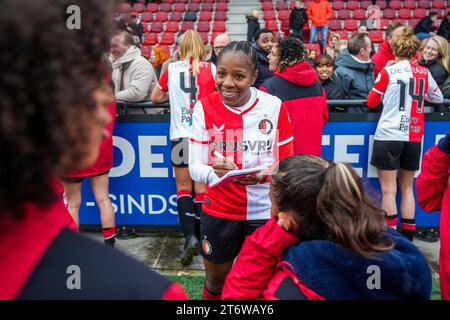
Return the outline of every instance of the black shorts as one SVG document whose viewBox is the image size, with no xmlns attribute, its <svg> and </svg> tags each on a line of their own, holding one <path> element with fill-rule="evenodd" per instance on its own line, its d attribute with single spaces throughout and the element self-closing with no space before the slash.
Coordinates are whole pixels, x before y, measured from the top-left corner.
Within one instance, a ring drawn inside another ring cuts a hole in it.
<svg viewBox="0 0 450 320">
<path fill-rule="evenodd" d="M 387 141 L 374 140 L 371 162 L 372 165 L 381 170 L 396 170 L 401 169 L 409 171 L 416 171 L 420 168 L 421 152 L 421 142 Z"/>
<path fill-rule="evenodd" d="M 111 171 L 109 170 L 95 175 L 83 177 L 71 178 L 60 177 L 60 179 L 62 182 L 69 183 L 79 183 L 83 182 L 84 179 L 87 178 L 95 177 L 100 176 L 106 174 L 107 174 Z"/>
<path fill-rule="evenodd" d="M 208 215 L 202 211 L 200 215 L 200 233 L 201 239 L 200 254 L 207 260 L 213 263 L 219 264 L 231 261 L 235 259 L 239 253 L 245 240 L 246 236 L 250 235 L 259 227 L 264 225 L 268 220 L 232 220 L 220 218 Z"/>
<path fill-rule="evenodd" d="M 177 138 L 179 139 L 171 140 L 171 159 L 173 167 L 187 168 L 189 163 L 189 145 L 188 138 Z"/>
</svg>

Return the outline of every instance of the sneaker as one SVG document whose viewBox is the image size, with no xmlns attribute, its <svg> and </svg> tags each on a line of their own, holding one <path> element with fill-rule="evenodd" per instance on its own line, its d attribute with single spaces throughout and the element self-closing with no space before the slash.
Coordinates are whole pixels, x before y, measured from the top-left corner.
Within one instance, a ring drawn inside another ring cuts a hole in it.
<svg viewBox="0 0 450 320">
<path fill-rule="evenodd" d="M 184 245 L 183 253 L 180 260 L 182 265 L 186 266 L 192 263 L 194 255 L 198 254 L 199 248 L 199 242 L 195 236 L 192 236 L 186 240 L 185 247 Z"/>
</svg>

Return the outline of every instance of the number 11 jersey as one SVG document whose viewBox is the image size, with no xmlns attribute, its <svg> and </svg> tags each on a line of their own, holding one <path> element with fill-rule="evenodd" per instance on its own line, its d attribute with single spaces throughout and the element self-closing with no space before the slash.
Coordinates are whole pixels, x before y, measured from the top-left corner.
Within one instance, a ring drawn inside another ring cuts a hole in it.
<svg viewBox="0 0 450 320">
<path fill-rule="evenodd" d="M 424 132 L 424 100 L 432 102 L 442 102 L 442 95 L 438 86 L 427 68 L 419 65 L 413 64 L 406 60 L 404 60 L 390 66 L 385 67 L 379 74 L 375 82 L 373 90 L 378 94 L 382 95 L 383 109 L 375 134 L 375 140 L 390 141 L 421 142 Z M 369 94 L 368 101 L 373 97 Z"/>
<path fill-rule="evenodd" d="M 170 140 L 174 140 L 180 138 L 185 138 L 190 136 L 190 129 L 192 114 L 192 109 L 196 102 L 200 99 L 215 91 L 215 80 L 216 68 L 212 63 L 203 61 L 199 63 L 199 73 L 194 76 L 192 69 L 192 65 L 189 60 L 184 60 L 170 63 L 162 75 L 157 85 L 162 91 L 169 93 L 170 109 L 171 114 L 170 131 Z"/>
</svg>

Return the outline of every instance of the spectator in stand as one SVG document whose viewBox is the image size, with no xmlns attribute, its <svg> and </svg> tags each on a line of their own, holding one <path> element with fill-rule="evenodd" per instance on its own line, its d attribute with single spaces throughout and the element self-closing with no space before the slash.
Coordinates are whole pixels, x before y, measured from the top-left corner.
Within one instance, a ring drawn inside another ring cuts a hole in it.
<svg viewBox="0 0 450 320">
<path fill-rule="evenodd" d="M 440 220 L 440 238 L 439 269 L 441 292 L 442 300 L 450 300 L 450 204 L 450 146 L 450 132 L 448 132 L 445 137 L 440 140 L 438 145 L 428 150 L 423 159 L 421 172 L 416 181 L 416 186 L 419 206 L 427 212 L 441 211 Z"/>
<path fill-rule="evenodd" d="M 346 99 L 353 100 L 365 100 L 373 85 L 374 81 L 373 72 L 374 66 L 370 59 L 371 47 L 371 40 L 367 34 L 359 34 L 349 39 L 348 48 L 343 50 L 337 58 L 335 63 L 336 67 L 336 81 L 340 83 L 346 95 Z M 366 112 L 368 108 L 356 107 L 351 107 L 346 110 L 351 113 L 355 113 Z"/>
<path fill-rule="evenodd" d="M 143 26 L 141 20 L 134 14 L 133 13 L 130 17 L 130 21 L 129 32 L 134 36 L 135 42 L 136 43 L 140 44 L 142 43 L 142 39 L 144 32 Z"/>
<path fill-rule="evenodd" d="M 258 75 L 254 85 L 257 88 L 268 78 L 272 77 L 273 73 L 269 67 L 269 62 L 268 57 L 275 42 L 275 38 L 274 34 L 271 30 L 267 29 L 262 29 L 255 33 L 254 41 L 251 44 L 256 51 L 258 55 Z"/>
<path fill-rule="evenodd" d="M 369 34 L 368 31 L 368 29 L 365 21 L 362 21 L 359 26 L 356 34 Z M 370 56 L 371 58 L 375 53 L 375 47 L 373 41 L 371 45 L 372 50 Z"/>
<path fill-rule="evenodd" d="M 155 47 L 157 48 L 153 48 L 151 52 L 150 61 L 158 78 L 158 80 L 161 74 L 161 69 L 164 62 L 170 58 L 164 49 L 160 47 Z"/>
<path fill-rule="evenodd" d="M 376 78 L 381 70 L 386 66 L 389 61 L 393 61 L 395 57 L 392 50 L 393 44 L 397 41 L 405 26 L 400 23 L 394 23 L 389 25 L 386 31 L 387 39 L 383 42 L 379 48 L 378 52 L 373 55 L 371 59 L 374 64 L 374 77 Z"/>
<path fill-rule="evenodd" d="M 211 62 L 215 64 L 217 63 L 217 58 L 223 48 L 231 42 L 231 39 L 229 35 L 225 33 L 220 33 L 222 34 L 217 35 L 215 39 L 214 38 L 213 48 L 213 52 L 211 58 Z"/>
<path fill-rule="evenodd" d="M 132 102 L 149 101 L 151 93 L 157 82 L 157 77 L 153 68 L 149 61 L 141 55 L 140 49 L 136 47 L 133 38 L 129 33 L 123 32 L 119 32 L 112 37 L 111 42 L 111 52 L 114 58 L 113 67 L 112 78 L 115 85 L 115 91 L 116 99 L 128 102 Z"/>
<path fill-rule="evenodd" d="M 438 31 L 437 35 L 441 36 L 449 41 L 450 41 L 450 10 L 442 21 L 438 30 Z"/>
<path fill-rule="evenodd" d="M 318 81 L 317 76 L 314 70 L 306 60 L 306 49 L 302 41 L 296 38 L 291 37 L 286 39 L 280 39 L 274 47 L 269 55 L 270 69 L 274 72 L 274 76 L 266 81 L 261 85 L 260 90 L 264 91 L 281 99 L 286 106 L 294 129 L 294 154 L 305 154 L 321 156 L 322 134 L 323 126 L 328 122 L 328 111 L 325 92 Z"/>
<path fill-rule="evenodd" d="M 450 99 L 450 75 L 445 82 L 442 87 L 442 92 L 444 96 L 446 99 Z"/>
<path fill-rule="evenodd" d="M 311 36 L 310 43 L 315 43 L 317 39 L 318 28 L 320 29 L 321 35 L 321 49 L 323 53 L 325 49 L 328 29 L 328 22 L 333 15 L 333 11 L 330 6 L 328 0 L 313 0 L 309 5 L 307 10 L 308 18 L 312 21 L 311 30 Z"/>
<path fill-rule="evenodd" d="M 444 84 L 448 77 L 450 72 L 450 50 L 449 46 L 448 41 L 440 36 L 433 36 L 427 40 L 425 47 L 422 53 L 422 57 L 419 62 L 420 65 L 427 67 L 435 80 L 440 87 Z"/>
<path fill-rule="evenodd" d="M 251 13 L 246 16 L 247 20 L 247 41 L 251 43 L 252 42 L 254 41 L 254 37 L 256 33 L 260 30 L 259 17 L 259 11 L 255 9 L 254 8 Z"/>
<path fill-rule="evenodd" d="M 332 33 L 334 34 L 331 34 L 328 42 L 328 46 L 326 48 L 326 53 L 334 59 L 338 58 L 337 57 L 340 53 L 339 42 L 340 44 L 341 39 L 340 35 L 336 33 Z"/>
<path fill-rule="evenodd" d="M 436 28 L 435 24 L 438 18 L 437 13 L 435 12 L 430 12 L 429 15 L 421 19 L 414 29 L 414 33 L 417 37 L 419 39 L 426 39 L 432 37 L 430 36 L 436 35 L 437 28 Z"/>
<path fill-rule="evenodd" d="M 303 42 L 303 30 L 304 26 L 308 21 L 308 17 L 307 12 L 302 1 L 295 1 L 295 6 L 291 12 L 290 14 L 289 21 L 289 31 L 291 35 L 295 35 L 301 39 Z"/>
<path fill-rule="evenodd" d="M 335 78 L 334 71 L 334 61 L 330 55 L 323 54 L 318 56 L 315 62 L 315 70 L 317 74 L 319 81 L 322 85 L 325 91 L 327 100 L 345 100 L 346 96 L 341 86 L 337 82 Z M 345 112 L 345 109 L 341 107 L 328 108 L 330 112 Z"/>
</svg>

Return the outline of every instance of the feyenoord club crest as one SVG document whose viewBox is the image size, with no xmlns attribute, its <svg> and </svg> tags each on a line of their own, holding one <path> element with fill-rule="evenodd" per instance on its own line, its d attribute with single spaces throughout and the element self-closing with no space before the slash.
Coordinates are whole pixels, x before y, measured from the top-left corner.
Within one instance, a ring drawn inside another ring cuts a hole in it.
<svg viewBox="0 0 450 320">
<path fill-rule="evenodd" d="M 259 123 L 258 128 L 262 134 L 269 135 L 272 131 L 273 129 L 273 125 L 271 121 L 267 119 L 264 119 Z"/>
<path fill-rule="evenodd" d="M 212 247 L 210 243 L 206 238 L 206 235 L 205 237 L 202 241 L 202 248 L 203 252 L 207 255 L 211 255 L 212 251 Z"/>
</svg>

